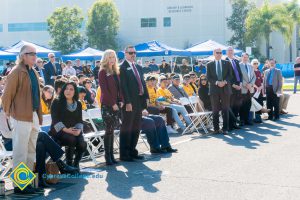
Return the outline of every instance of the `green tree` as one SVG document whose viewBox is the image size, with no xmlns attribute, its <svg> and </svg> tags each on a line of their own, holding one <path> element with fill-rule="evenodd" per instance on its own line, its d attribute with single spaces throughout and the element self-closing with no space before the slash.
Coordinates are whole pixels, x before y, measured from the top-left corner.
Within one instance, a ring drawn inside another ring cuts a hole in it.
<svg viewBox="0 0 300 200">
<path fill-rule="evenodd" d="M 246 46 L 247 46 L 246 41 L 245 34 L 246 36 L 246 30 L 245 21 L 249 11 L 256 7 L 255 6 L 255 5 L 247 0 L 232 0 L 232 14 L 230 17 L 226 18 L 228 28 L 233 31 L 233 34 L 231 38 L 228 42 L 231 45 L 237 46 L 240 49 L 245 50 Z"/>
<path fill-rule="evenodd" d="M 268 59 L 270 56 L 270 34 L 275 31 L 277 31 L 281 33 L 285 36 L 287 36 L 288 31 L 290 31 L 290 19 L 289 17 L 284 15 L 282 11 L 282 6 L 271 6 L 266 0 L 261 8 L 256 8 L 250 11 L 246 19 L 246 36 L 248 41 L 255 40 L 257 41 L 261 36 L 263 36 L 266 42 L 266 55 Z"/>
<path fill-rule="evenodd" d="M 92 6 L 88 13 L 87 30 L 88 44 L 92 47 L 103 50 L 110 48 L 111 49 L 116 49 L 118 48 L 116 36 L 117 36 L 119 25 L 119 14 L 117 8 L 112 0 L 97 0 Z"/>
<path fill-rule="evenodd" d="M 284 14 L 288 16 L 290 16 L 290 27 L 291 29 L 289 33 L 286 33 L 285 39 L 286 38 L 288 45 L 289 43 L 290 58 L 290 62 L 292 62 L 292 56 L 293 58 L 292 51 L 292 37 L 295 27 L 300 24 L 300 9 L 299 0 L 293 0 L 287 3 L 284 3 L 285 10 Z M 298 32 L 297 34 L 299 34 Z"/>
<path fill-rule="evenodd" d="M 83 18 L 81 9 L 77 7 L 71 7 L 73 8 L 65 7 L 60 7 L 62 8 L 57 8 L 47 20 L 48 26 L 48 30 L 51 37 L 50 46 L 55 49 L 60 51 L 64 54 L 69 53 L 82 47 L 84 39 L 80 31 L 83 22 Z"/>
</svg>

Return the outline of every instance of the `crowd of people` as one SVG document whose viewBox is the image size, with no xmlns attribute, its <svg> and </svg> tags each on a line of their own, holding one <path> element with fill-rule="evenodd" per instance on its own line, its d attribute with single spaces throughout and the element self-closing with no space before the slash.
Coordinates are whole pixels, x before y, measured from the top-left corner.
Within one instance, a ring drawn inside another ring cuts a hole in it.
<svg viewBox="0 0 300 200">
<path fill-rule="evenodd" d="M 103 139 L 106 165 L 113 165 L 118 163 L 114 156 L 114 130 L 120 130 L 119 143 L 120 161 L 132 162 L 136 160 L 144 160 L 143 156 L 138 152 L 137 145 L 140 133 L 145 133 L 150 147 L 150 152 L 154 154 L 173 153 L 178 151 L 170 145 L 169 134 L 190 133 L 194 132 L 189 128 L 193 119 L 189 114 L 195 112 L 212 112 L 213 127 L 209 127 L 212 134 L 227 134 L 235 129 L 240 129 L 246 125 L 251 126 L 255 123 L 263 123 L 262 116 L 268 116 L 267 120 L 279 120 L 281 114 L 285 114 L 289 98 L 288 94 L 282 93 L 283 78 L 280 70 L 275 67 L 276 59 L 269 59 L 261 72 L 258 67 L 260 63 L 257 59 L 249 60 L 249 55 L 244 52 L 240 58 L 235 57 L 233 48 L 229 46 L 226 52 L 226 59 L 222 59 L 222 49 L 214 49 L 214 60 L 206 63 L 199 59 L 194 66 L 190 66 L 187 60 L 183 59 L 180 66 L 175 62 L 167 63 L 164 59 L 160 65 L 155 64 L 155 59 L 146 62 L 136 61 L 136 49 L 132 46 L 127 46 L 125 50 L 125 58 L 120 64 L 114 50 L 106 50 L 101 60 L 96 61 L 93 70 L 90 64 L 83 66 L 79 59 L 58 64 L 53 53 L 48 54 L 48 63 L 37 56 L 36 49 L 30 45 L 24 45 L 21 50 L 16 64 L 8 63 L 7 67 L 0 78 L 1 102 L 1 111 L 13 126 L 12 139 L 6 138 L 2 135 L 6 148 L 13 151 L 13 164 L 14 168 L 22 161 L 32 170 L 39 173 L 39 187 L 49 187 L 44 179 L 46 154 L 49 154 L 53 161 L 57 163 L 61 173 L 81 173 L 79 164 L 88 145 L 84 139 L 85 127 L 88 122 L 84 122 L 81 111 L 100 107 L 105 134 Z M 50 131 L 46 133 L 41 131 L 43 115 L 50 115 L 52 120 Z M 188 99 L 192 97 L 198 98 L 194 109 L 191 105 L 182 105 L 182 98 Z M 15 193 L 33 193 L 37 191 L 30 186 L 22 190 L 15 186 Z M 66 164 L 60 159 L 64 153 L 66 157 Z M 222 126 L 218 121 L 222 116 Z M 64 152 L 60 147 L 65 147 Z"/>
</svg>

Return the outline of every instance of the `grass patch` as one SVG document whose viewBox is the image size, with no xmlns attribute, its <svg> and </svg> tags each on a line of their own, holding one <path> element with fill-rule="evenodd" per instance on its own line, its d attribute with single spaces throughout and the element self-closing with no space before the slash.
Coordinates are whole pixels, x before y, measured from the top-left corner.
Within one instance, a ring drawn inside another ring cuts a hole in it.
<svg viewBox="0 0 300 200">
<path fill-rule="evenodd" d="M 294 89 L 294 85 L 283 85 L 283 90 L 293 90 Z M 298 83 L 297 88 L 297 90 L 300 90 L 300 86 Z"/>
</svg>

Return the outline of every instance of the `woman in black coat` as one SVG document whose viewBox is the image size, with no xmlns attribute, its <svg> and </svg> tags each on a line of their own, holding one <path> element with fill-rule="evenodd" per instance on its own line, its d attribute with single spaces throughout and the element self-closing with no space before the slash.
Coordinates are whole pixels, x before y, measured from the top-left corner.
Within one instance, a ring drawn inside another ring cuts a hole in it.
<svg viewBox="0 0 300 200">
<path fill-rule="evenodd" d="M 51 129 L 50 133 L 55 140 L 62 146 L 66 146 L 66 160 L 68 165 L 71 165 L 79 169 L 79 163 L 87 147 L 87 145 L 84 139 L 82 131 L 83 129 L 82 110 L 82 106 L 78 98 L 78 93 L 76 84 L 73 82 L 69 82 L 64 85 L 60 94 L 58 98 L 53 101 L 51 108 L 51 114 L 52 120 Z M 73 158 L 74 153 L 75 155 L 74 161 Z"/>
<path fill-rule="evenodd" d="M 202 74 L 200 77 L 198 93 L 199 97 L 204 104 L 204 109 L 210 111 L 212 110 L 211 103 L 209 95 L 209 89 L 207 80 L 206 75 Z"/>
</svg>

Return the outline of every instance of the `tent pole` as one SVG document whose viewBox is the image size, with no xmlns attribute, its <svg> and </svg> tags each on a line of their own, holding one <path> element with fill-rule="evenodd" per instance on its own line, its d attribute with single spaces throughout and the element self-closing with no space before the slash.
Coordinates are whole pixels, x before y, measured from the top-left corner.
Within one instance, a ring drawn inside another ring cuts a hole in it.
<svg viewBox="0 0 300 200">
<path fill-rule="evenodd" d="M 191 55 L 191 63 L 192 71 L 194 71 L 193 68 L 193 62 L 192 64 L 193 59 Z"/>
</svg>

